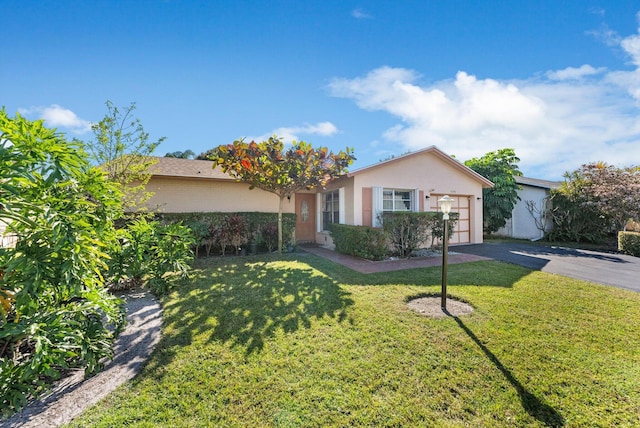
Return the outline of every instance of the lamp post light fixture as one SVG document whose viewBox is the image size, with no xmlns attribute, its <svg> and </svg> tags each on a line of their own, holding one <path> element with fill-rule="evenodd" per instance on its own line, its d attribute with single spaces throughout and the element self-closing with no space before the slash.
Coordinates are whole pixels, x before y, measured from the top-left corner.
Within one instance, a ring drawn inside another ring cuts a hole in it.
<svg viewBox="0 0 640 428">
<path fill-rule="evenodd" d="M 448 250 L 448 228 L 449 214 L 451 210 L 453 199 L 449 195 L 445 195 L 437 201 L 440 203 L 440 209 L 443 214 L 443 245 L 442 252 L 443 256 L 442 265 L 441 298 L 441 309 L 446 312 L 447 278 Z"/>
</svg>

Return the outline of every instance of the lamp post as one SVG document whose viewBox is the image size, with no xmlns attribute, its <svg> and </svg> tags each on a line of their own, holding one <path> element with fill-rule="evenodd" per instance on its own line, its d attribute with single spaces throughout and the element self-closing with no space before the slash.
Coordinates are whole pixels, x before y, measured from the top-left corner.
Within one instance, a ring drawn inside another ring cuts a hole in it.
<svg viewBox="0 0 640 428">
<path fill-rule="evenodd" d="M 448 227 L 449 213 L 450 213 L 453 200 L 449 195 L 445 195 L 437 201 L 440 203 L 440 209 L 443 214 L 443 247 L 442 252 L 443 256 L 442 265 L 441 297 L 441 307 L 443 311 L 446 311 L 447 266 L 448 262 Z"/>
</svg>

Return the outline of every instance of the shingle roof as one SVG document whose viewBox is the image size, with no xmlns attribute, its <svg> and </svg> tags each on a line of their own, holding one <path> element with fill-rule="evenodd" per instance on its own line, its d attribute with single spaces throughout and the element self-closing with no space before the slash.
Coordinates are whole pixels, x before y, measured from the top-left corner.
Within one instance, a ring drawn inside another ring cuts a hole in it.
<svg viewBox="0 0 640 428">
<path fill-rule="evenodd" d="M 181 177 L 211 179 L 226 180 L 235 180 L 231 176 L 225 173 L 219 168 L 213 168 L 215 162 L 204 160 L 196 160 L 165 157 L 153 157 L 157 162 L 150 169 L 151 176 Z"/>
<path fill-rule="evenodd" d="M 545 180 L 530 178 L 522 176 L 516 176 L 515 179 L 516 183 L 536 187 L 547 189 L 551 189 L 559 187 L 563 183 L 560 181 L 553 181 Z"/>
</svg>

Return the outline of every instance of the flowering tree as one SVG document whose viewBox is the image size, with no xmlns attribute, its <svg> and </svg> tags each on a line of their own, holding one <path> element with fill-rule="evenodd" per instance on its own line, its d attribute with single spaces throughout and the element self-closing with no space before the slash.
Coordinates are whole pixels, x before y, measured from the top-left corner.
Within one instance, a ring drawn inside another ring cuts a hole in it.
<svg viewBox="0 0 640 428">
<path fill-rule="evenodd" d="M 640 166 L 618 168 L 603 162 L 597 162 L 584 165 L 567 178 L 578 180 L 582 183 L 582 190 L 585 194 L 587 200 L 585 204 L 590 205 L 609 218 L 620 231 L 624 229 L 629 218 L 635 220 L 640 219 Z"/>
<path fill-rule="evenodd" d="M 251 189 L 256 187 L 279 196 L 278 226 L 278 251 L 282 251 L 282 220 L 283 200 L 300 190 L 314 188 L 318 186 L 324 187 L 328 182 L 346 171 L 348 167 L 355 159 L 350 148 L 335 154 L 324 147 L 315 149 L 308 143 L 303 141 L 295 142 L 286 151 L 281 138 L 274 136 L 260 143 L 253 142 L 245 143 L 243 139 L 234 141 L 233 144 L 219 146 L 210 151 L 209 159 L 215 162 L 214 169 L 217 165 L 224 171 L 240 181 L 248 183 Z"/>
</svg>

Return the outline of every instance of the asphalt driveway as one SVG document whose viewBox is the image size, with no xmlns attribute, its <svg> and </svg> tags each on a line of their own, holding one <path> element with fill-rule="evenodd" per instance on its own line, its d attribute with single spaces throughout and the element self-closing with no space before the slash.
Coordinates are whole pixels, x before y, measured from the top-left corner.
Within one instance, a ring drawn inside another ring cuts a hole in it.
<svg viewBox="0 0 640 428">
<path fill-rule="evenodd" d="M 524 266 L 528 268 L 588 281 L 614 286 L 640 292 L 640 258 L 624 255 L 604 253 L 586 250 L 560 247 L 551 247 L 521 243 L 486 243 L 481 244 L 450 247 L 452 252 L 457 252 L 477 255 Z"/>
</svg>

